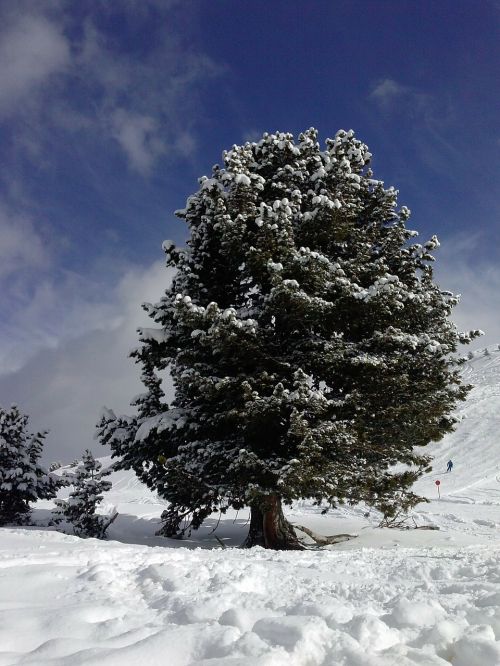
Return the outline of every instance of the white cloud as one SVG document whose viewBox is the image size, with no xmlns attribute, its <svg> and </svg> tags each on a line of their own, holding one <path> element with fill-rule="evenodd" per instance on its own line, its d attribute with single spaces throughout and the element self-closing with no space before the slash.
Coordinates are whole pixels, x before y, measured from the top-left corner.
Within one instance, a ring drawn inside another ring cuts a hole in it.
<svg viewBox="0 0 500 666">
<path fill-rule="evenodd" d="M 45 268 L 49 262 L 49 253 L 42 238 L 35 228 L 34 222 L 27 216 L 13 212 L 0 201 L 0 278 L 5 278 L 9 276 L 23 274 L 28 270 Z"/>
<path fill-rule="evenodd" d="M 102 26 L 101 16 L 106 12 L 110 20 L 124 20 L 138 33 L 149 28 L 152 15 L 168 26 L 169 11 L 180 2 L 176 0 L 170 2 L 88 3 L 77 20 L 66 2 L 42 3 L 21 1 L 17 4 L 0 8 L 0 61 L 0 112 L 15 128 L 9 128 L 16 157 L 22 156 L 37 166 L 42 162 L 47 166 L 58 147 L 53 138 L 65 132 L 80 142 L 75 148 L 85 149 L 80 140 L 87 134 L 88 144 L 117 141 L 130 168 L 146 176 L 161 157 L 190 157 L 196 147 L 195 126 L 201 115 L 198 93 L 206 82 L 219 75 L 223 70 L 203 53 L 198 53 L 165 27 L 161 40 L 152 40 L 150 49 L 139 56 L 121 49 Z"/>
<path fill-rule="evenodd" d="M 134 66 L 124 57 L 115 57 L 106 41 L 106 36 L 99 31 L 94 24 L 91 17 L 88 17 L 83 25 L 83 36 L 81 41 L 75 43 L 75 66 L 85 73 L 86 83 L 92 86 L 99 85 L 109 93 L 125 89 L 129 86 Z"/>
<path fill-rule="evenodd" d="M 86 332 L 76 337 L 62 336 L 55 348 L 42 350 L 18 371 L 0 377 L 0 404 L 16 403 L 30 416 L 33 429 L 48 428 L 52 431 L 47 439 L 45 455 L 47 461 L 59 459 L 68 461 L 80 455 L 84 448 L 90 448 L 99 453 L 99 446 L 92 439 L 100 408 L 106 405 L 118 412 L 131 413 L 130 401 L 135 394 L 144 390 L 139 380 L 140 370 L 128 356 L 130 349 L 138 344 L 137 326 L 151 323 L 139 305 L 145 301 L 157 301 L 170 282 L 172 272 L 166 269 L 161 261 L 145 268 L 131 267 L 114 287 L 108 289 L 109 298 L 74 311 L 70 328 L 75 331 L 79 328 Z M 171 390 L 167 381 L 166 391 Z"/>
<path fill-rule="evenodd" d="M 24 15 L 19 17 L 12 23 L 7 24 L 1 34 L 0 59 L 0 111 L 7 112 L 18 111 L 18 105 L 22 104 L 45 84 L 50 77 L 66 70 L 70 63 L 70 50 L 68 41 L 63 34 L 60 27 L 42 16 Z"/>
<path fill-rule="evenodd" d="M 115 315 L 112 305 L 102 302 L 101 293 L 106 293 L 104 276 L 91 277 L 56 268 L 53 264 L 55 260 L 42 249 L 40 238 L 20 224 L 12 235 L 12 245 L 18 248 L 17 255 L 8 255 L 8 259 L 2 267 L 11 271 L 1 274 L 0 304 L 3 316 L 0 320 L 0 375 L 14 371 L 19 368 L 40 349 L 56 347 L 61 340 L 101 327 Z"/>
<path fill-rule="evenodd" d="M 128 265 L 112 265 L 111 257 L 105 267 L 100 267 L 97 262 L 84 274 L 53 268 L 46 271 L 23 271 L 20 276 L 6 281 L 0 295 L 3 316 L 0 320 L 0 375 L 12 373 L 22 368 L 31 358 L 47 349 L 56 349 L 67 341 L 95 331 L 102 331 L 119 326 L 128 315 L 126 310 L 127 296 L 122 292 L 126 285 L 132 303 L 140 302 L 144 281 L 141 269 L 133 269 Z M 139 292 L 133 285 L 137 278 Z M 116 283 L 118 273 L 124 277 Z"/>
<path fill-rule="evenodd" d="M 433 104 L 433 100 L 432 96 L 411 86 L 403 85 L 393 79 L 387 78 L 379 81 L 374 85 L 369 95 L 369 99 L 376 103 L 381 110 L 385 112 L 402 109 L 406 112 L 411 111 L 412 116 L 416 113 L 425 115 L 432 111 Z"/>
<path fill-rule="evenodd" d="M 160 136 L 160 130 L 159 123 L 150 116 L 126 112 L 124 109 L 119 109 L 112 114 L 112 134 L 126 153 L 130 167 L 144 175 L 148 174 L 151 168 L 159 156 L 166 152 L 166 147 Z"/>
<path fill-rule="evenodd" d="M 440 175 L 455 181 L 460 172 L 460 178 L 469 177 L 470 163 L 464 157 L 464 146 L 460 138 L 463 134 L 461 126 L 457 134 L 456 118 L 456 109 L 452 99 L 443 91 L 435 91 L 429 92 L 410 85 L 403 84 L 391 78 L 384 78 L 374 84 L 368 98 L 378 109 L 382 117 L 387 121 L 404 123 L 406 135 L 406 143 L 412 145 L 413 149 L 425 166 Z M 414 168 L 409 167 L 405 156 L 401 157 L 401 146 L 397 143 L 395 151 L 388 149 L 389 153 L 393 152 L 393 158 L 397 163 L 394 169 L 405 174 L 406 179 L 414 176 Z M 476 186 L 472 182 L 471 189 Z M 449 168 L 453 163 L 453 169 Z"/>
<path fill-rule="evenodd" d="M 500 277 L 500 266 L 481 260 L 480 262 L 476 259 L 479 246 L 485 239 L 479 234 L 458 234 L 454 238 L 442 239 L 442 246 L 436 253 L 436 262 L 435 275 L 440 287 L 461 295 L 461 301 L 454 311 L 453 319 L 460 330 L 482 329 L 486 334 L 475 340 L 470 348 L 475 349 L 494 344 L 500 344 L 500 297 L 499 293 Z M 462 346 L 462 351 L 468 349 Z"/>
<path fill-rule="evenodd" d="M 38 317 L 33 320 L 29 313 L 36 303 L 36 309 L 43 313 L 47 299 L 43 289 L 54 261 L 52 250 L 37 229 L 34 222 L 27 214 L 15 212 L 0 200 L 0 310 L 2 314 L 0 318 L 0 373 L 19 367 L 22 361 L 32 350 L 31 341 L 43 339 L 43 328 Z"/>
<path fill-rule="evenodd" d="M 79 275 L 61 271 L 54 275 L 48 273 L 37 278 L 36 274 L 26 275 L 22 284 L 15 283 L 14 288 L 6 289 L 4 297 L 9 312 L 0 325 L 0 375 L 14 371 L 21 367 L 40 350 L 57 347 L 62 340 L 79 335 L 83 332 L 100 329 L 116 316 L 113 308 L 110 304 L 96 302 L 96 294 L 103 285 Z"/>
<path fill-rule="evenodd" d="M 374 100 L 381 106 L 385 108 L 391 106 L 394 101 L 402 96 L 406 95 L 408 92 L 408 88 L 399 84 L 395 81 L 391 79 L 383 79 L 377 83 L 370 94 L 370 98 Z"/>
<path fill-rule="evenodd" d="M 202 84 L 220 72 L 211 60 L 180 41 L 168 28 L 167 13 L 179 0 L 112 3 L 97 0 L 84 4 L 76 15 L 64 0 L 19 0 L 14 3 L 0 3 L 0 104 L 17 112 L 2 118 L 5 144 L 0 171 L 1 188 L 0 211 L 0 373 L 15 370 L 41 348 L 57 346 L 61 340 L 79 334 L 77 311 L 85 312 L 84 331 L 95 330 L 94 319 L 109 317 L 108 304 L 99 305 L 99 292 L 113 270 L 101 266 L 119 261 L 110 256 L 90 261 L 86 275 L 70 272 L 61 264 L 79 250 L 66 216 L 70 206 L 62 199 L 76 195 L 74 182 L 60 186 L 61 164 L 73 158 L 85 167 L 100 159 L 116 163 L 113 146 L 133 170 L 146 176 L 160 158 L 190 157 L 196 149 L 195 125 L 198 115 L 197 92 Z M 154 15 L 163 26 L 161 40 L 152 40 L 151 48 L 139 57 L 118 45 L 102 27 L 103 11 L 111 24 L 115 18 L 127 22 L 131 31 L 141 32 Z M 88 181 L 78 184 L 78 197 L 87 186 L 86 201 L 96 200 L 96 220 L 106 185 L 106 167 L 101 175 L 87 167 Z M 36 178 L 40 170 L 54 178 L 55 192 L 36 199 L 44 178 Z M 110 229 L 106 219 L 106 238 L 116 235 L 118 227 Z M 23 214 L 23 210 L 40 211 L 40 216 Z M 94 269 L 99 260 L 101 268 L 96 277 Z M 4 199 L 11 207 L 2 206 Z"/>
</svg>

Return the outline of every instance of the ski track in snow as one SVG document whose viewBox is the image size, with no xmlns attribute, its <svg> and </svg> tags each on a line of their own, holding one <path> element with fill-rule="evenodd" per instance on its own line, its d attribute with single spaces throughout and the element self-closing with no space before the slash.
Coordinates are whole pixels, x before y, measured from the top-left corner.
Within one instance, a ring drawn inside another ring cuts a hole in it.
<svg viewBox="0 0 500 666">
<path fill-rule="evenodd" d="M 104 512 L 115 506 L 121 514 L 109 531 L 110 541 L 83 540 L 48 529 L 0 528 L 0 666 L 32 665 L 39 666 L 137 666 L 282 666 L 500 666 L 500 351 L 491 349 L 490 357 L 477 353 L 464 369 L 465 378 L 476 386 L 460 410 L 466 417 L 455 432 L 433 446 L 434 471 L 417 482 L 417 491 L 433 501 L 418 506 L 413 515 L 417 525 L 440 527 L 439 531 L 377 529 L 377 514 L 366 515 L 366 507 L 343 507 L 324 516 L 308 502 L 298 502 L 288 511 L 289 519 L 323 533 L 356 532 L 358 538 L 328 549 L 296 553 L 221 548 L 211 533 L 217 522 L 217 515 L 189 539 L 178 541 L 154 536 L 165 504 L 127 472 L 112 473 L 113 489 L 105 496 Z M 227 546 L 236 546 L 244 539 L 246 514 L 224 516 L 216 533 Z M 33 518 L 43 520 L 51 503 L 39 502 Z M 450 456 L 456 465 L 450 475 L 444 472 Z M 437 501 L 435 479 L 441 479 L 441 500 Z"/>
</svg>

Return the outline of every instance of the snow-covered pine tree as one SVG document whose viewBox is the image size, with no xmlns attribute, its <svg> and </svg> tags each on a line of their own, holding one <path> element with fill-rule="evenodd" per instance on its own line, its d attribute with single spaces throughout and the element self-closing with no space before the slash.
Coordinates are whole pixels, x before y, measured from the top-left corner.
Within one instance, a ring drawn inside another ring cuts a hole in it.
<svg viewBox="0 0 500 666">
<path fill-rule="evenodd" d="M 29 521 L 30 511 L 30 503 L 40 499 L 49 499 L 55 496 L 59 488 L 66 484 L 60 479 L 51 475 L 38 462 L 43 450 L 44 439 L 48 432 L 28 433 L 28 425 L 29 417 L 21 413 L 16 405 L 12 405 L 10 409 L 0 408 L 0 525 L 9 524 L 24 524 Z"/>
<path fill-rule="evenodd" d="M 224 154 L 224 167 L 215 166 L 211 178 L 201 177 L 199 189 L 176 214 L 187 222 L 190 235 L 186 250 L 164 242 L 168 265 L 178 269 L 174 280 L 158 304 L 143 306 L 159 327 L 140 330 L 141 347 L 132 354 L 142 366 L 147 393 L 138 399 L 139 416 L 117 418 L 108 410 L 100 423 L 99 437 L 121 458 L 119 466 L 134 469 L 141 479 L 171 503 L 164 515 L 163 534 L 174 535 L 185 530 L 185 517 L 195 529 L 214 511 L 251 506 L 251 521 L 246 546 L 257 544 L 276 549 L 301 548 L 281 506 L 303 497 L 327 506 L 364 501 L 389 515 L 418 501 L 411 484 L 429 467 L 430 458 L 415 450 L 454 429 L 453 409 L 469 390 L 461 382 L 457 346 L 480 333 L 459 334 L 448 318 L 458 299 L 433 281 L 431 252 L 439 245 L 435 236 L 423 245 L 411 241 L 418 234 L 405 227 L 411 211 L 397 207 L 397 191 L 372 177 L 369 149 L 349 131 L 340 131 L 321 149 L 314 128 L 295 138 L 290 133 L 265 134 L 259 142 L 236 146 Z M 164 401 L 156 372 L 170 368 L 176 395 L 170 406 Z"/>
<path fill-rule="evenodd" d="M 116 514 L 110 517 L 100 515 L 96 513 L 97 506 L 103 499 L 102 493 L 110 490 L 112 486 L 111 482 L 102 478 L 110 474 L 110 470 L 102 470 L 102 463 L 94 458 L 90 450 L 85 450 L 81 461 L 74 472 L 70 473 L 66 477 L 74 487 L 67 500 L 56 500 L 55 503 L 58 508 L 54 511 L 55 522 L 59 522 L 63 519 L 72 524 L 75 536 L 85 537 L 104 538 L 107 529 L 116 516 Z"/>
</svg>

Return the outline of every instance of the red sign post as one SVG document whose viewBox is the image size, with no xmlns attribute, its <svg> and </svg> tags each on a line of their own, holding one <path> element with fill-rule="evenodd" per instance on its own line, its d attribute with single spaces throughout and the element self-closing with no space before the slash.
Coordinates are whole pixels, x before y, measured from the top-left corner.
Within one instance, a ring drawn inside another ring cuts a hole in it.
<svg viewBox="0 0 500 666">
<path fill-rule="evenodd" d="M 441 482 L 440 480 L 436 480 L 435 483 L 436 487 L 437 485 L 438 494 L 439 500 L 440 498 L 440 486 Z"/>
</svg>

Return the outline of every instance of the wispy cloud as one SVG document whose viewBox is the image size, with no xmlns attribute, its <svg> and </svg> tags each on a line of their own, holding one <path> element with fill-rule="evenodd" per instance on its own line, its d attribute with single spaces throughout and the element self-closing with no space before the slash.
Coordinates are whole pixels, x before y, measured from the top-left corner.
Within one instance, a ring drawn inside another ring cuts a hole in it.
<svg viewBox="0 0 500 666">
<path fill-rule="evenodd" d="M 196 145 L 195 126 L 201 115 L 198 93 L 205 83 L 220 75 L 223 69 L 203 53 L 198 52 L 165 28 L 160 39 L 152 40 L 136 59 L 133 50 L 123 52 L 103 29 L 99 18 L 104 12 L 137 26 L 135 31 L 146 30 L 154 9 L 166 27 L 168 14 L 175 2 L 159 3 L 150 1 L 143 3 L 124 3 L 116 4 L 90 2 L 83 6 L 80 18 L 66 2 L 39 3 L 21 2 L 17 10 L 12 6 L 0 11 L 2 24 L 0 53 L 0 115 L 16 129 L 10 133 L 13 150 L 27 160 L 37 160 L 41 154 L 50 155 L 49 146 L 53 147 L 54 131 L 72 135 L 72 140 L 80 141 L 86 133 L 101 145 L 103 141 L 119 146 L 128 165 L 146 177 L 158 159 L 190 156 Z"/>
<path fill-rule="evenodd" d="M 385 78 L 377 82 L 373 87 L 369 95 L 369 99 L 373 101 L 382 111 L 391 112 L 401 110 L 406 113 L 410 110 L 414 113 L 426 114 L 432 112 L 434 102 L 432 96 L 428 93 L 411 86 L 402 84 L 390 78 Z"/>
<path fill-rule="evenodd" d="M 403 86 L 392 79 L 383 79 L 376 84 L 370 94 L 370 98 L 374 100 L 383 108 L 389 108 L 397 100 L 408 94 L 409 89 L 405 86 Z"/>
<path fill-rule="evenodd" d="M 155 161 L 166 152 L 166 147 L 161 135 L 158 121 L 148 115 L 132 114 L 122 109 L 118 109 L 113 114 L 111 121 L 113 135 L 126 153 L 130 167 L 144 175 L 148 174 Z"/>
<path fill-rule="evenodd" d="M 117 277 L 116 257 L 87 258 L 85 267 L 69 220 L 62 219 L 68 210 L 60 205 L 64 196 L 97 208 L 93 231 L 99 227 L 99 199 L 107 188 L 106 167 L 115 174 L 119 165 L 146 179 L 161 160 L 190 159 L 197 146 L 196 131 L 202 112 L 198 99 L 203 86 L 221 73 L 221 67 L 169 29 L 169 10 L 179 4 L 178 0 L 110 3 L 103 0 L 91 0 L 76 7 L 62 0 L 22 0 L 0 4 L 0 137 L 4 146 L 0 166 L 0 300 L 2 311 L 0 326 L 0 373 L 17 369 L 43 347 L 55 347 L 78 332 L 94 330 L 96 320 L 113 315 L 99 294 Z M 131 35 L 140 43 L 141 57 L 115 40 L 109 26 L 115 22 L 126 24 Z M 63 171 L 72 161 L 89 180 L 64 186 L 66 175 L 75 178 L 75 170 Z M 44 199 L 43 185 L 47 182 L 57 191 L 53 199 Z M 150 28 L 160 29 L 155 39 L 144 41 L 142 35 Z M 91 167 L 97 163 L 103 170 L 98 173 Z M 105 239 L 118 233 L 116 226 Z M 98 260 L 101 264 L 100 270 L 94 270 Z M 86 315 L 78 319 L 76 310 Z"/>
<path fill-rule="evenodd" d="M 28 98 L 38 94 L 43 86 L 48 84 L 50 80 L 68 70 L 71 64 L 70 44 L 63 33 L 62 27 L 42 16 L 29 14 L 17 16 L 4 24 L 0 37 L 0 114 L 18 113 L 19 105 L 33 102 Z"/>
<path fill-rule="evenodd" d="M 390 78 L 384 78 L 375 83 L 367 98 L 378 111 L 378 119 L 383 121 L 386 126 L 391 125 L 390 131 L 404 132 L 404 142 L 413 154 L 417 156 L 424 167 L 441 178 L 455 182 L 463 178 L 470 179 L 471 164 L 476 162 L 476 168 L 481 169 L 484 158 L 481 150 L 478 150 L 473 134 L 464 130 L 463 120 L 459 120 L 457 109 L 460 102 L 454 100 L 453 93 L 445 90 L 423 90 L 414 86 L 402 83 Z M 407 158 L 402 159 L 397 153 L 401 151 L 398 143 L 393 157 L 399 162 L 396 169 L 400 173 L 408 173 Z M 477 190 L 477 184 L 472 180 L 469 187 L 471 194 Z"/>
<path fill-rule="evenodd" d="M 482 233 L 458 233 L 453 236 L 442 238 L 442 246 L 436 254 L 436 278 L 441 288 L 461 294 L 461 301 L 454 311 L 453 318 L 460 330 L 482 329 L 486 335 L 478 339 L 472 345 L 472 349 L 500 343 L 500 313 L 498 293 L 498 286 L 500 282 L 500 268 L 497 264 L 482 260 L 478 262 L 478 255 L 486 240 Z"/>
<path fill-rule="evenodd" d="M 128 356 L 130 349 L 138 345 L 137 326 L 152 324 L 140 307 L 142 301 L 157 301 L 171 281 L 171 271 L 166 269 L 161 261 L 146 267 L 130 266 L 115 284 L 109 284 L 102 290 L 101 299 L 93 302 L 80 300 L 67 316 L 66 328 L 73 330 L 73 337 L 63 336 L 52 349 L 45 349 L 31 358 L 26 365 L 7 375 L 0 376 L 0 404 L 9 404 L 14 401 L 31 416 L 32 428 L 50 428 L 51 432 L 47 442 L 45 453 L 47 461 L 60 459 L 68 461 L 79 455 L 84 448 L 93 448 L 100 455 L 99 446 L 92 439 L 100 408 L 105 404 L 119 413 L 131 413 L 130 400 L 143 389 L 139 380 L 140 370 Z M 169 393 L 170 381 L 166 379 L 165 390 Z"/>
<path fill-rule="evenodd" d="M 32 271 L 47 268 L 49 261 L 49 253 L 46 244 L 31 219 L 27 216 L 16 213 L 0 202 L 0 278 L 19 278 L 25 275 L 27 270 Z"/>
<path fill-rule="evenodd" d="M 53 246 L 37 229 L 34 221 L 28 214 L 16 212 L 0 199 L 0 310 L 3 314 L 0 318 L 0 373 L 16 368 L 37 349 L 37 342 L 42 340 L 44 297 L 44 288 L 53 265 Z M 36 304 L 40 316 L 33 319 L 29 314 Z"/>
</svg>

